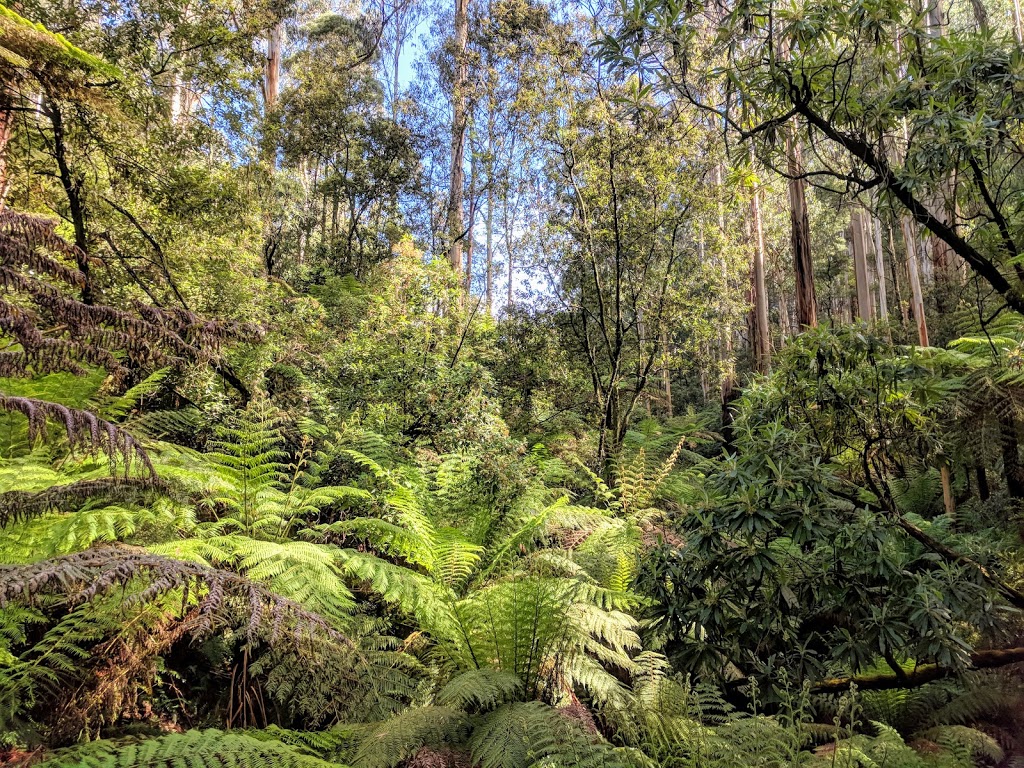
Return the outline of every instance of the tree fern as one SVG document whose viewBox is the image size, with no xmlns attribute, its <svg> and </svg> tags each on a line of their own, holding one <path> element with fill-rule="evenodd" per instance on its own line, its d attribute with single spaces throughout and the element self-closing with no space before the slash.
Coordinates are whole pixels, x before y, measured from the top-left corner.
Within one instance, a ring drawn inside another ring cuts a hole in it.
<svg viewBox="0 0 1024 768">
<path fill-rule="evenodd" d="M 504 705 L 485 716 L 482 721 L 474 730 L 469 744 L 474 761 L 483 768 L 527 768 L 531 766 L 579 766 L 613 768 L 632 765 L 633 761 L 609 745 L 597 735 L 588 733 L 578 724 L 554 709 L 539 702 L 521 702 Z"/>
<path fill-rule="evenodd" d="M 416 753 L 421 747 L 448 744 L 458 744 L 464 741 L 470 729 L 470 721 L 467 715 L 460 710 L 446 707 L 430 706 L 413 708 L 368 729 L 352 759 L 353 768 L 393 768 Z"/>
</svg>

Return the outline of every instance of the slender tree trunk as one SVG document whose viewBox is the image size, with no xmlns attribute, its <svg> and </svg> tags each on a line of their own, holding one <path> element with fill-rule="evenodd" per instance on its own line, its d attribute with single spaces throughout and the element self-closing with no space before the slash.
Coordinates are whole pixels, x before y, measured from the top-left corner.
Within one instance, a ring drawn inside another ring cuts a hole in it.
<svg viewBox="0 0 1024 768">
<path fill-rule="evenodd" d="M 897 267 L 896 249 L 893 229 L 891 225 L 888 227 L 889 245 L 889 252 L 890 256 L 889 263 L 895 301 L 900 313 L 901 328 L 905 330 L 909 322 L 908 311 L 907 306 L 903 300 L 900 282 L 900 274 Z"/>
<path fill-rule="evenodd" d="M 877 282 L 878 304 L 879 320 L 883 323 L 887 323 L 889 315 L 884 253 L 882 243 L 881 223 L 877 216 L 872 216 L 870 222 L 873 232 L 873 239 L 875 262 L 875 274 Z"/>
<path fill-rule="evenodd" d="M 857 303 L 857 314 L 859 319 L 870 323 L 873 319 L 873 303 L 871 297 L 866 250 L 866 241 L 864 229 L 864 216 L 860 209 L 853 209 L 850 213 L 850 228 L 851 248 L 853 256 Z"/>
<path fill-rule="evenodd" d="M 928 334 L 920 276 L 918 266 L 916 226 L 913 217 L 908 214 L 900 218 L 906 256 L 908 279 L 911 291 L 911 311 L 917 327 L 920 346 L 929 346 Z M 907 121 L 904 117 L 901 122 L 903 136 L 903 146 L 896 154 L 902 157 L 906 153 L 906 148 L 909 144 L 909 135 Z M 897 54 L 902 52 L 902 41 L 897 34 L 896 43 Z M 905 78 L 907 74 L 906 65 L 900 65 L 900 76 Z"/>
<path fill-rule="evenodd" d="M 984 502 L 988 500 L 991 496 L 986 468 L 983 466 L 977 466 L 975 470 L 978 488 L 979 499 Z"/>
<path fill-rule="evenodd" d="M 486 274 L 485 285 L 486 304 L 488 315 L 493 315 L 493 289 L 494 267 L 493 231 L 495 184 L 495 140 L 496 124 L 495 113 L 494 84 L 491 74 L 494 68 L 488 64 L 487 129 L 487 157 L 486 172 L 487 194 L 485 221 Z"/>
<path fill-rule="evenodd" d="M 401 30 L 396 30 L 395 45 L 392 60 L 393 71 L 391 113 L 392 120 L 397 119 L 397 105 L 399 97 L 400 85 L 399 70 L 403 39 Z"/>
<path fill-rule="evenodd" d="M 901 221 L 902 230 L 904 238 L 907 261 L 908 276 L 911 290 L 911 301 L 912 313 L 917 327 L 920 346 L 929 346 L 929 339 L 921 284 L 918 267 L 916 236 L 913 220 L 908 216 L 904 216 Z"/>
<path fill-rule="evenodd" d="M 466 258 L 465 289 L 468 296 L 472 293 L 473 271 L 474 233 L 476 210 L 477 157 L 474 153 L 471 158 L 471 168 L 469 190 L 469 216 L 466 240 Z"/>
<path fill-rule="evenodd" d="M 279 92 L 283 45 L 284 41 L 284 21 L 282 20 L 276 23 L 269 33 L 267 44 L 267 54 L 264 77 L 264 115 L 268 114 L 275 106 Z"/>
<path fill-rule="evenodd" d="M 453 113 L 451 143 L 451 166 L 449 198 L 445 229 L 449 245 L 449 262 L 457 275 L 461 273 L 463 225 L 462 216 L 464 173 L 463 164 L 468 113 L 467 100 L 468 66 L 467 56 L 468 34 L 468 0 L 456 0 L 454 25 L 455 31 L 454 49 L 455 67 L 455 80 L 453 84 Z"/>
<path fill-rule="evenodd" d="M 940 477 L 942 489 L 944 509 L 945 513 L 950 520 L 955 522 L 956 518 L 956 505 L 953 493 L 952 485 L 951 468 L 947 460 L 944 459 L 940 465 Z"/>
<path fill-rule="evenodd" d="M 68 163 L 63 114 L 59 105 L 47 95 L 45 99 L 45 113 L 50 120 L 53 133 L 53 153 L 58 169 L 59 178 L 66 197 L 74 232 L 74 241 L 78 251 L 76 257 L 77 267 L 84 277 L 81 293 L 81 301 L 86 304 L 92 304 L 95 300 L 88 256 L 89 248 L 85 209 L 82 191 L 83 180 L 80 174 L 74 172 Z"/>
<path fill-rule="evenodd" d="M 765 251 L 763 225 L 761 214 L 761 192 L 759 183 L 755 179 L 751 199 L 751 215 L 753 255 L 752 276 L 752 288 L 754 348 L 755 368 L 760 373 L 769 373 L 771 360 L 765 268 Z M 751 160 L 753 163 L 753 153 L 751 149 Z"/>
<path fill-rule="evenodd" d="M 668 418 L 673 418 L 673 409 L 671 379 L 671 373 L 669 363 L 671 350 L 670 351 L 667 329 L 663 326 L 661 332 L 661 342 L 664 358 L 664 362 L 661 370 L 666 409 L 666 414 Z M 705 382 L 705 401 L 706 399 L 706 380 Z"/>
<path fill-rule="evenodd" d="M 860 316 L 858 289 L 856 278 L 856 256 L 854 242 L 853 227 L 849 226 L 844 234 L 844 238 L 848 254 L 848 258 L 843 270 L 843 284 L 845 288 L 844 292 L 849 298 L 850 308 L 849 319 L 845 315 L 845 310 L 841 313 L 845 321 L 852 322 Z M 852 265 L 853 271 L 853 283 L 851 288 L 849 270 Z"/>
<path fill-rule="evenodd" d="M 488 177 L 487 208 L 485 219 L 486 277 L 485 287 L 487 311 L 489 315 L 493 314 L 493 274 L 494 270 L 493 255 L 493 225 L 494 203 L 494 189 L 493 180 Z"/>
<path fill-rule="evenodd" d="M 513 278 L 514 274 L 513 255 L 511 247 L 508 247 L 506 240 L 507 262 L 507 300 L 506 307 L 510 309 L 512 307 L 514 295 L 513 288 Z"/>
<path fill-rule="evenodd" d="M 733 357 L 733 330 L 725 309 L 725 298 L 729 292 L 729 271 L 726 253 L 728 243 L 724 202 L 724 181 L 725 175 L 723 167 L 721 163 L 715 165 L 715 184 L 716 188 L 721 278 L 721 298 L 720 309 L 723 319 L 719 334 L 720 363 L 722 367 L 720 385 L 720 399 L 722 412 L 723 437 L 727 450 L 733 443 L 732 425 L 734 418 L 732 404 L 737 395 L 735 368 Z M 703 250 L 703 234 L 700 241 Z"/>
<path fill-rule="evenodd" d="M 795 281 L 795 298 L 797 322 L 800 330 L 815 327 L 817 323 L 817 301 L 811 249 L 809 219 L 807 209 L 805 183 L 802 178 L 798 178 L 803 171 L 800 145 L 795 128 L 791 127 L 786 140 L 788 171 L 790 178 L 788 182 L 788 193 L 790 209 L 791 241 Z"/>
</svg>

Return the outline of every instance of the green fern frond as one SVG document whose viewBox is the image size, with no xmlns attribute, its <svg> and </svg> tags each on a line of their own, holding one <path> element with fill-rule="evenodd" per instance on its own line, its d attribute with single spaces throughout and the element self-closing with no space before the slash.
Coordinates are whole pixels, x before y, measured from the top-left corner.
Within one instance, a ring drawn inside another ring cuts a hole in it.
<svg viewBox="0 0 1024 768">
<path fill-rule="evenodd" d="M 409 709 L 372 728 L 362 740 L 352 762 L 354 768 L 393 768 L 416 753 L 421 747 L 461 743 L 469 733 L 470 723 L 466 714 L 456 709 L 445 707 L 430 706 Z"/>
<path fill-rule="evenodd" d="M 460 710 L 468 710 L 487 711 L 499 705 L 518 699 L 524 692 L 523 683 L 514 673 L 493 669 L 483 668 L 466 671 L 451 679 L 438 693 L 436 697 L 438 704 Z"/>
<path fill-rule="evenodd" d="M 281 741 L 261 738 L 243 732 L 225 732 L 214 729 L 194 730 L 137 741 L 96 741 L 58 752 L 44 760 L 40 765 L 50 768 L 136 768 L 143 766 L 174 768 L 222 768 L 226 766 L 245 766 L 249 768 L 338 768 L 338 764 L 317 758 Z"/>
<path fill-rule="evenodd" d="M 95 406 L 98 413 L 109 420 L 121 420 L 146 397 L 158 391 L 172 369 L 167 367 L 154 372 L 119 396 L 112 398 L 109 402 L 97 401 Z"/>
<path fill-rule="evenodd" d="M 532 766 L 601 766 L 608 768 L 633 765 L 631 761 L 621 752 L 612 748 L 597 735 L 588 733 L 578 724 L 554 709 L 539 702 L 523 702 L 503 705 L 487 715 L 473 733 L 469 742 L 474 762 L 482 768 L 528 768 Z"/>
<path fill-rule="evenodd" d="M 212 566 L 226 566 L 255 581 L 261 582 L 274 592 L 332 620 L 337 625 L 345 625 L 355 605 L 354 597 L 345 582 L 337 550 L 331 546 L 304 542 L 267 542 L 240 536 L 212 536 L 203 538 L 187 539 L 156 545 L 149 548 L 153 553 Z"/>
</svg>

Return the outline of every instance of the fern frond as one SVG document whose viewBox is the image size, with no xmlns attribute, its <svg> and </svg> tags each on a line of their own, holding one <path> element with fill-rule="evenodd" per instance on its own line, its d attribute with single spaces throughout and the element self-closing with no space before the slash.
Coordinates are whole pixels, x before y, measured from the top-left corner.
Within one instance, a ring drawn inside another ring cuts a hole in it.
<svg viewBox="0 0 1024 768">
<path fill-rule="evenodd" d="M 421 747 L 461 743 L 469 733 L 470 723 L 466 714 L 458 710 L 446 707 L 431 706 L 412 708 L 373 727 L 362 740 L 352 762 L 354 768 L 393 768 L 416 753 Z"/>
<path fill-rule="evenodd" d="M 522 681 L 513 673 L 493 669 L 483 668 L 466 671 L 453 678 L 438 692 L 436 699 L 440 705 L 462 710 L 470 710 L 487 711 L 501 704 L 516 700 L 524 693 Z"/>
<path fill-rule="evenodd" d="M 209 633 L 217 624 L 234 626 L 244 618 L 251 636 L 262 632 L 269 640 L 281 640 L 285 629 L 300 633 L 322 634 L 351 651 L 356 647 L 349 639 L 331 627 L 324 618 L 240 575 L 153 554 L 140 549 L 124 547 L 97 547 L 82 552 L 20 566 L 0 566 L 0 608 L 10 604 L 30 605 L 45 595 L 59 595 L 73 603 L 86 601 L 117 588 L 124 588 L 138 579 L 145 586 L 126 597 L 126 601 L 144 603 L 172 593 L 191 595 L 201 618 L 195 625 L 195 635 Z"/>
<path fill-rule="evenodd" d="M 0 393 L 0 410 L 22 414 L 28 420 L 29 442 L 46 435 L 48 420 L 61 423 L 68 441 L 72 447 L 82 447 L 93 452 L 98 451 L 108 455 L 112 471 L 119 460 L 123 461 L 126 473 L 134 463 L 140 464 L 145 472 L 155 477 L 156 473 L 148 455 L 139 442 L 128 432 L 88 411 L 68 407 L 61 404 L 24 397 L 12 397 Z"/>
<path fill-rule="evenodd" d="M 228 566 L 247 578 L 264 584 L 274 593 L 304 606 L 309 610 L 330 619 L 338 626 L 344 626 L 355 605 L 354 599 L 344 580 L 336 549 L 330 546 L 304 542 L 266 542 L 242 536 L 212 536 L 151 546 L 149 550 L 156 554 L 202 563 L 209 566 Z"/>
<path fill-rule="evenodd" d="M 132 477 L 122 477 L 118 476 L 84 480 L 65 484 L 55 484 L 38 491 L 12 490 L 0 493 L 0 528 L 13 521 L 23 520 L 55 510 L 67 511 L 84 506 L 88 502 L 106 501 L 122 504 L 140 505 L 151 503 L 165 490 L 165 486 L 152 476 Z"/>
<path fill-rule="evenodd" d="M 474 731 L 469 743 L 474 761 L 482 768 L 525 768 L 531 766 L 578 766 L 616 768 L 633 765 L 631 761 L 594 734 L 587 733 L 576 723 L 552 708 L 539 702 L 505 704 L 488 714 Z"/>
<path fill-rule="evenodd" d="M 210 730 L 194 730 L 137 741 L 95 741 L 55 753 L 38 765 L 49 768 L 135 768 L 142 766 L 173 768 L 222 768 L 226 766 L 245 766 L 253 768 L 338 768 L 339 764 L 320 759 L 281 741 L 256 737 L 247 733 Z"/>
</svg>

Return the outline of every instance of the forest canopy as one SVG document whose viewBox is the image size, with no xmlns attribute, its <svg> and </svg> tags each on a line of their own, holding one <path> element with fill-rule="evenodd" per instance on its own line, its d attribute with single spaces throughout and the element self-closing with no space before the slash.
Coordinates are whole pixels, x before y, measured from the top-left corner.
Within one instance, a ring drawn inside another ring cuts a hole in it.
<svg viewBox="0 0 1024 768">
<path fill-rule="evenodd" d="M 0 21 L 0 766 L 276 766 L 356 768 L 686 768 L 1013 768 L 1024 764 L 1024 23 L 1020 0 L 626 0 L 592 3 L 533 0 L 211 0 L 5 0 Z"/>
</svg>

